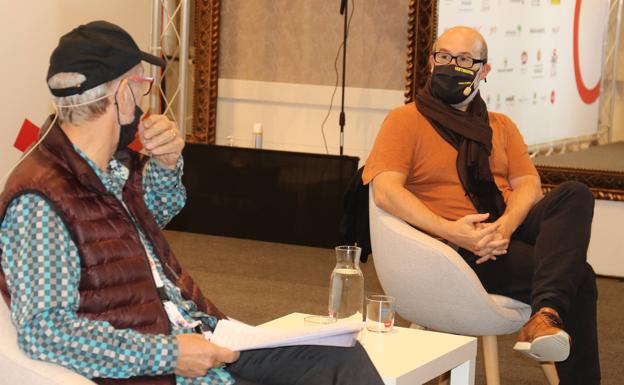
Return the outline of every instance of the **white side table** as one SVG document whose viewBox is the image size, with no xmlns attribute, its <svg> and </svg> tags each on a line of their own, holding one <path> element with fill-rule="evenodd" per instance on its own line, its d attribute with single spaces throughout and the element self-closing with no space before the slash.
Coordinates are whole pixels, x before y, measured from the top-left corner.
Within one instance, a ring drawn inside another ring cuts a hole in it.
<svg viewBox="0 0 624 385">
<path fill-rule="evenodd" d="M 386 385 L 416 385 L 425 383 L 450 370 L 451 374 L 451 385 L 474 385 L 476 352 L 477 348 L 476 338 L 399 327 L 395 327 L 391 333 L 373 333 L 364 329 L 358 338 L 360 342 L 366 350 Z M 298 313 L 293 313 L 261 325 L 263 327 L 286 329 L 300 327 L 303 323 L 303 318 L 308 314 Z"/>
</svg>

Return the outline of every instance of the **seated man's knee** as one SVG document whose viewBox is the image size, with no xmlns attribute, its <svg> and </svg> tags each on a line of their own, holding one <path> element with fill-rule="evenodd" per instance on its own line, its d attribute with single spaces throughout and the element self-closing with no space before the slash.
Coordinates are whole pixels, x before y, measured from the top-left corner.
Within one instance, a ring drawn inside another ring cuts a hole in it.
<svg viewBox="0 0 624 385">
<path fill-rule="evenodd" d="M 575 208 L 584 209 L 584 208 L 593 210 L 594 206 L 594 198 L 592 193 L 588 187 L 584 184 L 576 181 L 567 181 L 557 186 L 556 190 L 565 197 L 567 201 L 575 206 Z"/>
<path fill-rule="evenodd" d="M 586 263 L 586 271 L 583 283 L 583 286 L 586 287 L 587 292 L 594 298 L 592 299 L 597 299 L 598 295 L 597 284 L 596 282 L 597 278 L 595 273 L 592 267 L 589 263 Z"/>
</svg>

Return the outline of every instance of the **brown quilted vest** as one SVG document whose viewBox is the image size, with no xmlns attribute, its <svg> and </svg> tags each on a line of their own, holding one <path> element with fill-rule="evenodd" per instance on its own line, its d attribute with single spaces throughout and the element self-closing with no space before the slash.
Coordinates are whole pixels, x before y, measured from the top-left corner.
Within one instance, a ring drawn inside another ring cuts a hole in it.
<svg viewBox="0 0 624 385">
<path fill-rule="evenodd" d="M 116 197 L 108 192 L 90 166 L 73 148 L 71 143 L 59 126 L 55 125 L 41 144 L 12 172 L 0 197 L 0 224 L 8 206 L 14 199 L 26 193 L 35 193 L 44 198 L 62 219 L 79 251 L 81 266 L 81 277 L 79 285 L 80 299 L 78 315 L 90 319 L 110 322 L 117 329 L 130 329 L 149 334 L 169 334 L 169 322 L 158 295 L 147 260 L 146 254 L 131 218 Z M 220 318 L 225 317 L 201 292 L 188 273 L 183 270 L 170 248 L 153 216 L 143 201 L 142 172 L 145 161 L 136 153 L 126 150 L 117 156 L 131 171 L 123 190 L 123 200 L 139 226 L 152 245 L 168 278 L 180 288 L 185 299 L 193 300 L 200 310 Z M 98 384 L 175 385 L 175 376 L 169 375 L 154 377 L 135 377 L 128 379 L 94 379 Z M 0 290 L 6 302 L 10 305 L 10 297 L 3 272 L 0 266 Z"/>
</svg>

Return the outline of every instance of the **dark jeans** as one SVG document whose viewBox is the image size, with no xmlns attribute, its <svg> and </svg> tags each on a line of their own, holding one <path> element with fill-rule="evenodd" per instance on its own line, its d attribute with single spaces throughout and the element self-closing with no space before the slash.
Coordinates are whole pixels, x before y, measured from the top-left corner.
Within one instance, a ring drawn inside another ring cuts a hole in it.
<svg viewBox="0 0 624 385">
<path fill-rule="evenodd" d="M 349 348 L 318 346 L 298 346 L 256 350 L 242 352 L 239 360 L 228 366 L 228 371 L 234 376 L 237 385 L 383 385 L 383 382 L 363 347 L 358 342 L 355 347 Z"/>
<path fill-rule="evenodd" d="M 597 336 L 596 309 L 597 293 L 595 273 L 586 260 L 594 208 L 594 197 L 585 185 L 575 182 L 565 182 L 549 193 L 531 209 L 522 225 L 512 235 L 507 254 L 479 265 L 474 264 L 476 257 L 465 250 L 459 251 L 475 271 L 488 292 L 503 295 L 531 304 L 534 313 L 545 305 L 558 310 L 572 339 L 570 356 L 567 360 L 556 364 L 561 385 L 594 385 L 600 383 L 600 369 Z"/>
</svg>

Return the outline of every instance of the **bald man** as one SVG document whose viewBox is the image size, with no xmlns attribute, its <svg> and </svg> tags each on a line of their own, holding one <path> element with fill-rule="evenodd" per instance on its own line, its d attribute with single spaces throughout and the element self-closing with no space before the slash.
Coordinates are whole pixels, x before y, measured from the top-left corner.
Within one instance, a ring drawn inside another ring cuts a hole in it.
<svg viewBox="0 0 624 385">
<path fill-rule="evenodd" d="M 521 331 L 514 349 L 540 361 L 555 361 L 562 385 L 578 384 L 591 385 L 601 383 L 597 343 L 595 274 L 586 260 L 594 205 L 593 196 L 585 185 L 567 181 L 543 197 L 540 180 L 522 137 L 514 123 L 505 115 L 488 111 L 478 91 L 480 82 L 485 80 L 491 68 L 487 61 L 487 45 L 482 36 L 472 28 L 456 27 L 448 30 L 437 40 L 430 58 L 431 76 L 425 88 L 418 93 L 416 101 L 391 111 L 385 119 L 365 166 L 363 181 L 372 184 L 374 200 L 379 207 L 454 247 L 474 270 L 488 292 L 504 295 L 532 305 L 532 316 Z"/>
</svg>

